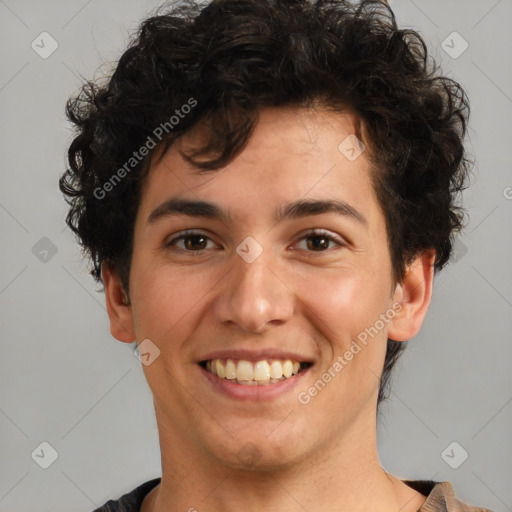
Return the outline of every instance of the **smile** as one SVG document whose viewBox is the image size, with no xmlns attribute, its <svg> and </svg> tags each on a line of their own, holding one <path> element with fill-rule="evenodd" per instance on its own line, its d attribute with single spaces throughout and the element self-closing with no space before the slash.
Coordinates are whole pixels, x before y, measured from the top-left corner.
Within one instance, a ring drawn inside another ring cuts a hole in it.
<svg viewBox="0 0 512 512">
<path fill-rule="evenodd" d="M 200 365 L 209 372 L 217 377 L 231 382 L 249 386 L 254 386 L 275 384 L 294 376 L 304 370 L 310 367 L 312 363 L 295 361 L 288 359 L 282 359 L 262 360 L 253 362 L 241 359 L 228 359 L 214 359 L 201 362 Z"/>
</svg>

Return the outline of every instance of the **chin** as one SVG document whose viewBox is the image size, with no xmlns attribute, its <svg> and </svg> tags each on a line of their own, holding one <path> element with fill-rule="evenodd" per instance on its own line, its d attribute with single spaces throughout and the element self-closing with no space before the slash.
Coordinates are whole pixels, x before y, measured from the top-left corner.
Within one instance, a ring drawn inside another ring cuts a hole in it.
<svg viewBox="0 0 512 512">
<path fill-rule="evenodd" d="M 278 437 L 275 422 L 271 428 L 259 426 L 255 431 L 246 428 L 232 438 L 226 435 L 220 443 L 216 443 L 211 448 L 214 457 L 225 465 L 233 469 L 255 472 L 261 471 L 265 472 L 285 469 L 305 459 L 307 455 L 304 443 L 304 436 L 298 436 L 296 440 L 290 433 L 283 429 Z"/>
</svg>

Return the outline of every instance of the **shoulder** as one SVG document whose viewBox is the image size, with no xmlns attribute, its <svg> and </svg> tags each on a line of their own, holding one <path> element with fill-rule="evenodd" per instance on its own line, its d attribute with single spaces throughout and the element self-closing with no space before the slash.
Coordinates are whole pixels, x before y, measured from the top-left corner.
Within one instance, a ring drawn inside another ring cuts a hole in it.
<svg viewBox="0 0 512 512">
<path fill-rule="evenodd" d="M 147 494 L 160 483 L 162 477 L 157 477 L 138 486 L 131 491 L 123 495 L 117 499 L 112 499 L 108 501 L 103 505 L 91 512 L 139 512 L 142 503 Z"/>
<path fill-rule="evenodd" d="M 441 482 L 418 480 L 403 480 L 406 484 L 427 497 L 426 500 L 418 512 L 493 512 L 489 509 L 470 505 L 456 498 L 453 488 L 451 483 L 447 481 Z"/>
</svg>

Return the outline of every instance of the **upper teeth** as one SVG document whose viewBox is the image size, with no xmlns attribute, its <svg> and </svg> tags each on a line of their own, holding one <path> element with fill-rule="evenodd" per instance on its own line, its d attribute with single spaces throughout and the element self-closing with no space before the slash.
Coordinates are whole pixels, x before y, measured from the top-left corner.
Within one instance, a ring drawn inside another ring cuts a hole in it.
<svg viewBox="0 0 512 512">
<path fill-rule="evenodd" d="M 292 376 L 298 373 L 301 366 L 299 362 L 290 360 L 261 360 L 254 363 L 246 360 L 238 360 L 228 359 L 224 360 L 218 359 L 214 359 L 206 362 L 206 369 L 221 378 L 231 380 L 235 380 L 243 384 L 255 384 L 259 383 L 264 384 L 271 382 L 276 382 Z"/>
</svg>

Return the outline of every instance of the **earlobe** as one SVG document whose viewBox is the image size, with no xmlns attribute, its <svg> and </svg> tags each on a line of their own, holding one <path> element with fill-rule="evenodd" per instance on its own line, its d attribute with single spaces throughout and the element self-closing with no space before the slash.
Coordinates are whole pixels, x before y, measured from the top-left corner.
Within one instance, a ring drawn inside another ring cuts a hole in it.
<svg viewBox="0 0 512 512">
<path fill-rule="evenodd" d="M 107 311 L 110 322 L 110 331 L 113 337 L 122 342 L 131 343 L 136 340 L 136 338 L 133 327 L 133 319 L 131 306 L 120 280 L 112 267 L 109 263 L 104 261 L 102 264 L 101 274 L 104 285 Z"/>
<path fill-rule="evenodd" d="M 400 303 L 401 307 L 395 316 L 390 322 L 388 330 L 388 338 L 397 341 L 407 341 L 414 337 L 419 332 L 431 301 L 433 282 L 433 264 L 435 260 L 435 250 L 429 250 L 419 254 L 410 265 L 406 274 L 402 282 L 397 285 L 393 299 L 394 302 Z"/>
</svg>

